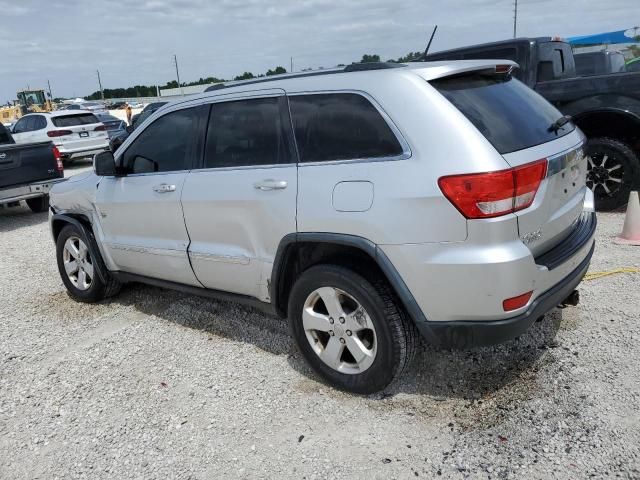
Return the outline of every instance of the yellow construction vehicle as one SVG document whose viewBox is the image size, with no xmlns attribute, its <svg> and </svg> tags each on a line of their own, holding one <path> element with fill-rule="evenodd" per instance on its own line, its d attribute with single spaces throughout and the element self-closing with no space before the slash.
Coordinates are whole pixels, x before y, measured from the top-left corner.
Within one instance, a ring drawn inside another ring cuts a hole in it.
<svg viewBox="0 0 640 480">
<path fill-rule="evenodd" d="M 48 112 L 53 111 L 53 105 L 50 99 L 46 98 L 45 90 L 23 90 L 17 92 L 17 101 L 13 101 L 14 105 L 2 107 L 0 107 L 0 121 L 3 123 L 13 123 L 18 120 L 21 116 L 27 113 Z"/>
<path fill-rule="evenodd" d="M 7 106 L 0 107 L 0 122 L 4 124 L 11 124 L 15 122 L 23 115 L 23 111 L 21 105 L 13 105 Z"/>
<path fill-rule="evenodd" d="M 17 92 L 18 103 L 22 106 L 26 107 L 27 111 L 32 113 L 41 112 L 49 112 L 53 110 L 53 106 L 51 101 L 47 99 L 44 90 L 25 90 Z"/>
</svg>

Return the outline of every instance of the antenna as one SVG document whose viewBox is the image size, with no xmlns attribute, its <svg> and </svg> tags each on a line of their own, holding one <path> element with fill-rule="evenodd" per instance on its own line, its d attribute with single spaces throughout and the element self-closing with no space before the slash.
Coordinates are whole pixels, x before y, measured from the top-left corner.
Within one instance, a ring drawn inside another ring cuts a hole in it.
<svg viewBox="0 0 640 480">
<path fill-rule="evenodd" d="M 517 20 L 518 4 L 518 0 L 514 0 L 514 8 L 513 27 L 513 38 L 516 38 L 517 34 Z"/>
<path fill-rule="evenodd" d="M 423 55 L 423 57 L 424 59 L 427 55 L 431 45 L 436 32 L 438 27 L 438 25 L 435 25 L 433 30 L 426 48 Z"/>
<path fill-rule="evenodd" d="M 180 88 L 181 94 L 181 95 L 185 95 L 184 94 L 180 81 L 179 72 L 178 66 L 177 57 L 174 53 L 174 62 L 176 71 L 178 87 Z"/>
</svg>

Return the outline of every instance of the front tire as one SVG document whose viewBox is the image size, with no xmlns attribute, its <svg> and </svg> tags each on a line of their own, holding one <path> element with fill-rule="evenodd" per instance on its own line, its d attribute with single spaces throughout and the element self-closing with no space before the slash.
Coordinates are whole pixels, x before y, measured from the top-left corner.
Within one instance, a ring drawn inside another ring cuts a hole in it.
<svg viewBox="0 0 640 480">
<path fill-rule="evenodd" d="M 26 200 L 27 205 L 33 213 L 39 213 L 46 212 L 49 208 L 49 196 L 45 195 L 40 197 L 32 198 Z"/>
<path fill-rule="evenodd" d="M 63 228 L 56 241 L 56 253 L 59 272 L 62 280 L 70 296 L 75 300 L 87 303 L 94 303 L 116 294 L 120 288 L 120 283 L 109 276 L 106 283 L 102 281 L 98 272 L 98 259 L 93 258 L 87 244 L 88 240 L 85 234 L 75 225 L 70 224 Z"/>
<path fill-rule="evenodd" d="M 606 211 L 612 210 L 625 205 L 628 201 L 630 191 L 640 182 L 640 162 L 637 155 L 630 146 L 618 140 L 607 137 L 597 137 L 589 140 L 586 149 L 586 153 L 589 158 L 588 163 L 587 186 L 593 190 L 595 198 L 595 205 L 597 210 Z"/>
<path fill-rule="evenodd" d="M 330 384 L 340 389 L 361 394 L 369 394 L 382 390 L 401 374 L 411 362 L 415 354 L 418 338 L 417 330 L 397 303 L 392 291 L 382 278 L 372 283 L 351 270 L 333 265 L 317 265 L 303 272 L 294 285 L 290 295 L 288 308 L 291 331 L 302 354 L 314 370 Z"/>
</svg>

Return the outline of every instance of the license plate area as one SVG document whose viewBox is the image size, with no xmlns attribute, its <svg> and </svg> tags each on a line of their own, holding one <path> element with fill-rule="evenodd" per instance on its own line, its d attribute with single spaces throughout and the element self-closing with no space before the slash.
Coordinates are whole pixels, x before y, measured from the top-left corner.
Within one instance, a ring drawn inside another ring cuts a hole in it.
<svg viewBox="0 0 640 480">
<path fill-rule="evenodd" d="M 79 132 L 79 137 L 84 138 L 85 138 L 89 137 L 89 132 Z"/>
</svg>

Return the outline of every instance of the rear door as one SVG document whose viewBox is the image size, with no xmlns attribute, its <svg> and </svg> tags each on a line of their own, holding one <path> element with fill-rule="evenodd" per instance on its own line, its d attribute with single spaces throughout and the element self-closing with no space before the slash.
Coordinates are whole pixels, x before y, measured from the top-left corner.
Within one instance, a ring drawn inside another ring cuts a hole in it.
<svg viewBox="0 0 640 480">
<path fill-rule="evenodd" d="M 570 122 L 558 127 L 553 125 L 562 115 L 559 111 L 538 94 L 515 79 L 502 75 L 490 75 L 477 72 L 471 74 L 440 79 L 431 82 L 451 103 L 455 105 L 494 146 L 511 167 L 519 167 L 543 159 L 547 160 L 546 174 L 530 207 L 516 212 L 518 219 L 518 233 L 535 255 L 551 248 L 563 240 L 570 232 L 575 221 L 582 211 L 586 188 L 586 176 L 587 162 L 582 152 L 583 134 Z"/>
<path fill-rule="evenodd" d="M 286 101 L 283 90 L 273 90 L 258 97 L 244 94 L 211 105 L 202 168 L 192 171 L 187 177 L 182 196 L 184 217 L 191 241 L 189 256 L 196 276 L 205 287 L 246 295 L 268 300 L 267 280 L 270 276 L 278 245 L 285 235 L 296 232 L 297 171 Z"/>
<path fill-rule="evenodd" d="M 140 132 L 126 150 L 118 153 L 117 162 L 123 166 L 128 175 L 117 177 L 104 177 L 100 180 L 96 203 L 105 246 L 120 270 L 131 273 L 189 285 L 201 286 L 194 275 L 187 254 L 189 239 L 185 225 L 180 198 L 187 175 L 199 150 L 198 146 L 202 117 L 202 108 L 192 107 L 170 112 L 157 119 Z"/>
<path fill-rule="evenodd" d="M 65 115 L 52 117 L 51 120 L 53 125 L 58 132 L 65 134 L 56 136 L 56 144 L 63 144 L 66 149 L 71 151 L 75 150 L 97 148 L 103 147 L 107 139 L 107 133 L 105 127 L 93 113 L 87 112 L 73 113 Z"/>
</svg>

